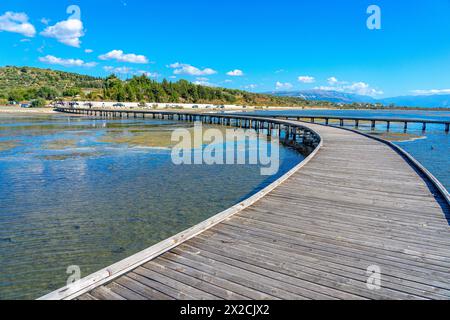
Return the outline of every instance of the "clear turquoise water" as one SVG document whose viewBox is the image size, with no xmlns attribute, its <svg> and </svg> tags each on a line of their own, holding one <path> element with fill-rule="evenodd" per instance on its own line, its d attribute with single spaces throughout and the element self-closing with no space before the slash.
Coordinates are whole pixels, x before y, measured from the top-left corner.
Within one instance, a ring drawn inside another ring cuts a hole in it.
<svg viewBox="0 0 450 320">
<path fill-rule="evenodd" d="M 422 133 L 422 124 L 410 124 L 407 133 L 417 136 L 422 136 L 425 138 L 415 140 L 400 142 L 395 142 L 412 155 L 419 161 L 442 182 L 445 187 L 450 191 L 450 135 L 444 132 L 444 125 L 428 125 L 426 133 Z M 401 110 L 397 111 L 374 110 L 369 111 L 355 110 L 293 110 L 289 111 L 264 111 L 256 112 L 256 114 L 299 116 L 306 115 L 329 116 L 342 116 L 372 118 L 385 118 L 429 120 L 445 120 L 450 121 L 450 111 L 444 111 Z M 393 124 L 391 128 L 391 132 L 403 133 L 403 124 Z M 376 126 L 376 131 L 381 132 L 386 131 L 386 124 L 381 123 Z M 367 132 L 372 132 L 370 125 L 366 124 L 366 126 L 362 125 L 360 129 Z M 347 127 L 353 127 L 353 124 L 347 123 Z"/>
<path fill-rule="evenodd" d="M 157 135 L 187 125 L 174 122 L 149 120 L 121 120 L 107 121 L 70 117 L 61 115 L 33 117 L 0 115 L 0 142 L 10 141 L 9 148 L 0 152 L 0 299 L 25 299 L 36 298 L 64 285 L 68 276 L 65 271 L 69 265 L 80 265 L 82 277 L 131 255 L 196 224 L 256 193 L 300 162 L 304 157 L 290 148 L 281 148 L 281 167 L 276 175 L 269 177 L 260 176 L 260 167 L 249 165 L 215 166 L 176 166 L 172 164 L 169 148 L 133 147 L 123 143 L 101 142 L 102 138 L 112 133 L 126 134 L 135 130 Z M 50 148 L 51 143 L 58 140 L 74 140 L 76 144 Z"/>
</svg>

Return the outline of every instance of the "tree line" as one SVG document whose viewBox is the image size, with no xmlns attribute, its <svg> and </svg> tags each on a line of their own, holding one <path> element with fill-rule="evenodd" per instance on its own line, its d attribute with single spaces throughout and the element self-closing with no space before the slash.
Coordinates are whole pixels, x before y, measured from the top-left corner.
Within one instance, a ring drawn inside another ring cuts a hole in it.
<svg viewBox="0 0 450 320">
<path fill-rule="evenodd" d="M 178 103 L 200 103 L 254 105 L 268 105 L 272 106 L 283 105 L 297 106 L 318 105 L 318 103 L 298 98 L 284 97 L 278 97 L 270 95 L 253 93 L 241 90 L 198 85 L 185 80 L 180 80 L 176 82 L 171 82 L 165 79 L 161 82 L 153 80 L 144 75 L 135 76 L 127 80 L 121 80 L 115 74 L 101 80 L 101 86 L 95 81 L 96 87 L 84 87 L 77 85 L 60 88 L 46 83 L 40 86 L 29 87 L 17 86 L 11 88 L 7 91 L 0 91 L 0 99 L 11 101 L 29 101 L 37 99 L 54 100 L 70 99 L 77 100 L 133 102 Z M 330 104 L 322 101 L 322 105 Z"/>
</svg>

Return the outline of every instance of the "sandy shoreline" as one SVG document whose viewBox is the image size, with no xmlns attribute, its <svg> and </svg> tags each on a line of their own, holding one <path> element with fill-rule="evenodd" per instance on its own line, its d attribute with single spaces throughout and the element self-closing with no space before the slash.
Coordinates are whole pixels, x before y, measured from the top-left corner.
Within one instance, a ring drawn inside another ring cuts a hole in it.
<svg viewBox="0 0 450 320">
<path fill-rule="evenodd" d="M 11 114 L 19 114 L 17 113 L 24 114 L 54 114 L 56 113 L 53 108 L 25 108 L 6 106 L 0 106 L 0 113 Z"/>
<path fill-rule="evenodd" d="M 197 113 L 200 112 L 218 112 L 216 111 L 224 112 L 235 112 L 246 111 L 250 112 L 259 111 L 281 111 L 290 110 L 294 111 L 299 110 L 328 110 L 325 108 L 312 107 L 308 108 L 282 107 L 258 108 L 252 107 L 248 107 L 246 108 L 239 108 L 209 109 L 177 109 L 144 109 L 149 111 L 181 111 Z M 6 113 L 37 114 L 55 114 L 59 113 L 52 108 L 25 108 L 10 106 L 0 106 L 0 113 Z M 120 108 L 119 110 L 127 110 L 138 111 L 143 109 L 138 108 Z M 116 109 L 114 108 L 104 108 L 107 109 Z"/>
</svg>

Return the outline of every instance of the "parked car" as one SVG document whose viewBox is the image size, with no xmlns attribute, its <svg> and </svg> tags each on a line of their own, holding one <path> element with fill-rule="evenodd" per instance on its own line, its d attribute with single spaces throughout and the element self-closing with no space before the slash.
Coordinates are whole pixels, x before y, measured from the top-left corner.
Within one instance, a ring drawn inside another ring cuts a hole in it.
<svg viewBox="0 0 450 320">
<path fill-rule="evenodd" d="M 21 108 L 31 108 L 31 104 L 27 103 L 23 103 L 22 105 L 21 103 Z"/>
<path fill-rule="evenodd" d="M 89 103 L 84 103 L 83 106 L 91 108 L 93 107 L 93 103 L 87 102 Z"/>
<path fill-rule="evenodd" d="M 192 106 L 193 109 L 199 109 L 199 106 L 197 105 Z"/>
<path fill-rule="evenodd" d="M 125 107 L 125 105 L 121 103 L 117 103 L 112 106 L 114 107 Z"/>
</svg>

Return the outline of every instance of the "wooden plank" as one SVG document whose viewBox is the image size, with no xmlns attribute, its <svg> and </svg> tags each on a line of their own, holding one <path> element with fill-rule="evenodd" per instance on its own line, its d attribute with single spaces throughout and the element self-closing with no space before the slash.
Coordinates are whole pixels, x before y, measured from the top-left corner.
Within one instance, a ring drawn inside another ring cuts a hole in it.
<svg viewBox="0 0 450 320">
<path fill-rule="evenodd" d="M 84 294 L 76 299 L 76 300 L 85 301 L 99 300 L 89 293 L 86 293 Z"/>
<path fill-rule="evenodd" d="M 354 280 L 359 282 L 355 286 L 366 290 L 359 294 L 368 297 L 373 296 L 371 292 L 367 293 L 367 289 L 365 285 L 367 277 L 365 268 L 350 266 L 302 254 L 299 252 L 285 252 L 282 247 L 269 247 L 252 243 L 247 244 L 241 240 L 233 242 L 232 248 L 226 251 L 214 249 L 214 253 L 233 255 L 237 257 L 244 257 L 251 260 L 258 265 L 268 264 L 275 268 L 294 275 L 335 288 L 343 288 L 342 291 L 354 293 L 353 286 L 349 284 Z M 390 289 L 408 292 L 415 295 L 435 299 L 446 299 L 450 297 L 450 290 L 436 287 L 429 284 L 423 284 L 413 281 L 392 276 L 384 270 L 383 275 L 383 286 Z M 200 240 L 206 240 L 203 235 L 188 243 L 196 247 L 204 249 L 208 249 L 208 245 L 213 245 L 216 249 L 220 244 L 220 238 L 217 240 L 209 238 L 203 244 L 196 244 Z M 212 252 L 211 246 L 208 251 Z M 385 296 L 393 296 L 388 294 Z"/>
<path fill-rule="evenodd" d="M 276 238 L 257 232 L 249 232 L 239 229 L 239 233 L 231 229 L 231 237 L 244 238 L 248 241 L 261 243 L 266 245 L 281 246 L 285 247 L 286 251 L 296 252 L 300 251 L 302 252 L 320 254 L 323 258 L 331 257 L 335 258 L 337 262 L 348 263 L 350 259 L 356 259 L 365 263 L 365 268 L 373 264 L 377 264 L 382 265 L 386 268 L 394 268 L 400 272 L 403 272 L 403 276 L 416 276 L 412 280 L 416 281 L 420 279 L 427 282 L 433 281 L 429 278 L 436 279 L 438 283 L 448 288 L 450 282 L 446 281 L 448 278 L 448 273 L 435 271 L 424 267 L 413 266 L 402 260 L 387 259 L 372 252 L 368 246 L 363 253 L 350 253 L 340 249 L 345 249 L 347 244 L 336 242 L 337 248 L 335 249 L 331 246 L 325 246 L 315 245 L 310 243 L 306 244 L 291 237 L 280 236 Z M 218 233 L 230 234 L 224 225 Z"/>
<path fill-rule="evenodd" d="M 247 273 L 243 274 L 239 272 L 233 272 L 233 268 L 228 268 L 222 264 L 216 264 L 212 259 L 195 259 L 195 255 L 189 255 L 185 256 L 169 252 L 164 255 L 164 258 L 177 263 L 183 264 L 198 270 L 205 272 L 214 276 L 234 283 L 243 285 L 256 291 L 260 292 L 262 296 L 270 297 L 270 299 L 298 299 L 307 300 L 307 298 L 299 295 L 297 296 L 276 287 L 266 281 L 258 282 L 251 274 Z"/>
<path fill-rule="evenodd" d="M 143 267 L 165 275 L 166 276 L 178 281 L 190 287 L 195 288 L 219 298 L 227 300 L 247 300 L 247 297 L 234 292 L 212 284 L 194 277 L 188 275 L 183 272 L 176 271 L 166 267 L 165 266 L 154 261 L 151 261 L 143 266 Z M 202 294 L 202 298 L 204 297 Z"/>
<path fill-rule="evenodd" d="M 164 273 L 160 273 L 160 270 L 154 271 L 151 265 L 147 264 L 138 268 L 133 272 L 135 272 L 147 278 L 158 282 L 162 284 L 166 287 L 170 287 L 176 292 L 182 293 L 193 298 L 197 300 L 218 300 L 218 297 L 214 295 L 191 286 L 165 275 Z"/>
<path fill-rule="evenodd" d="M 183 292 L 179 292 L 174 290 L 170 287 L 168 287 L 164 284 L 156 281 L 150 278 L 145 276 L 145 269 L 142 275 L 142 268 L 140 267 L 133 271 L 127 274 L 127 276 L 139 282 L 145 286 L 151 288 L 160 292 L 167 296 L 171 297 L 171 299 L 184 300 L 193 300 L 194 297 Z"/>
<path fill-rule="evenodd" d="M 126 300 L 125 298 L 109 289 L 103 286 L 99 286 L 93 290 L 89 293 L 97 299 L 102 300 Z"/>
<path fill-rule="evenodd" d="M 165 294 L 139 282 L 128 276 L 124 275 L 124 276 L 117 278 L 115 282 L 129 289 L 150 300 L 173 300 L 173 298 Z"/>
<path fill-rule="evenodd" d="M 113 282 L 112 282 L 105 286 L 105 287 L 109 289 L 115 293 L 123 297 L 127 300 L 145 300 L 147 299 L 143 296 L 134 291 L 127 288 L 122 285 L 117 281 Z"/>
<path fill-rule="evenodd" d="M 207 272 L 202 271 L 198 269 L 192 268 L 186 265 L 172 261 L 167 259 L 162 256 L 157 259 L 157 263 L 162 265 L 166 267 L 183 273 L 195 279 L 199 279 L 206 282 L 214 285 L 224 289 L 228 291 L 229 290 L 249 299 L 258 300 L 265 300 L 274 299 L 274 297 L 253 289 L 245 286 L 239 283 L 237 283 L 216 276 Z"/>
</svg>

